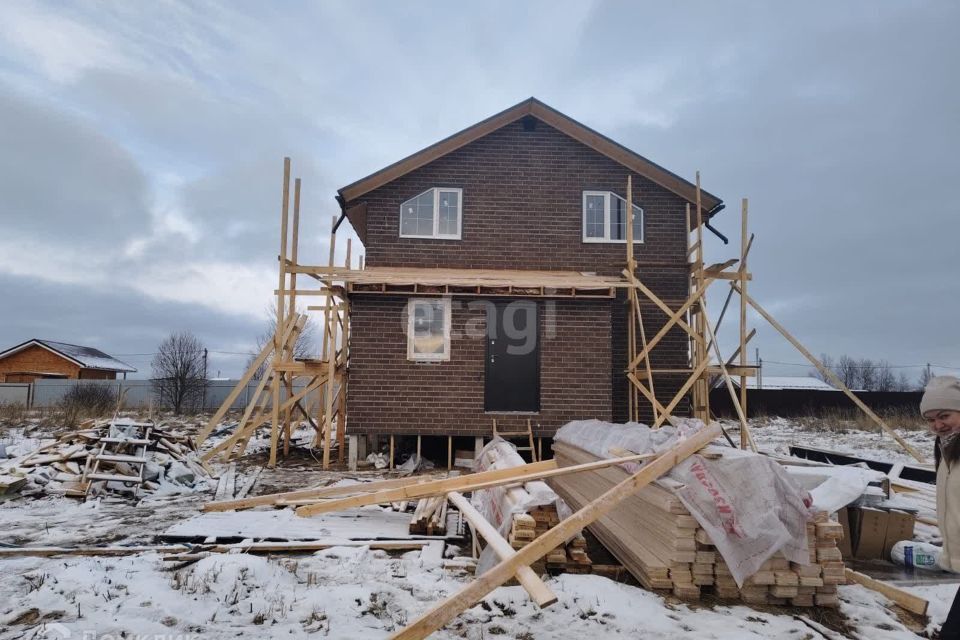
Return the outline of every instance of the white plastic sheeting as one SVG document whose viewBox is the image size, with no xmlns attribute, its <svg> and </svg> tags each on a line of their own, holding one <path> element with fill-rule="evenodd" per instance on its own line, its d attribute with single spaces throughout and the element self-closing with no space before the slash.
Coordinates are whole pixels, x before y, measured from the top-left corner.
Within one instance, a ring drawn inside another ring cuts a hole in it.
<svg viewBox="0 0 960 640">
<path fill-rule="evenodd" d="M 762 564 L 779 551 L 789 560 L 804 565 L 810 564 L 805 524 L 811 519 L 811 495 L 789 476 L 778 463 L 764 456 L 729 448 L 713 448 L 724 455 L 719 459 L 712 459 L 696 454 L 677 465 L 658 484 L 676 494 L 705 530 L 728 565 L 732 575 L 741 587 L 746 578 L 759 570 Z M 577 447 L 601 458 L 618 457 L 612 451 L 625 450 L 641 454 L 665 450 L 687 435 L 704 427 L 700 420 L 677 419 L 677 427 L 667 426 L 655 431 L 640 423 L 614 424 L 593 420 L 570 422 L 557 432 L 555 439 Z M 624 469 L 633 474 L 643 466 L 643 462 L 623 464 Z"/>
<path fill-rule="evenodd" d="M 471 502 L 484 518 L 496 527 L 501 536 L 506 539 L 509 534 L 514 513 L 527 513 L 535 507 L 555 504 L 561 520 L 572 513 L 569 508 L 555 492 L 543 481 L 533 481 L 524 484 L 522 490 L 511 487 L 500 486 L 473 492 Z M 526 464 L 513 445 L 501 438 L 496 437 L 481 450 L 474 463 L 474 471 L 479 472 L 496 469 L 516 467 Z M 489 545 L 481 553 L 475 573 L 479 575 L 496 564 L 499 559 Z"/>
<path fill-rule="evenodd" d="M 813 500 L 813 510 L 833 513 L 861 497 L 867 490 L 869 483 L 885 480 L 886 475 L 874 470 L 848 466 L 799 466 L 789 465 L 783 467 L 795 481 L 810 492 Z"/>
</svg>

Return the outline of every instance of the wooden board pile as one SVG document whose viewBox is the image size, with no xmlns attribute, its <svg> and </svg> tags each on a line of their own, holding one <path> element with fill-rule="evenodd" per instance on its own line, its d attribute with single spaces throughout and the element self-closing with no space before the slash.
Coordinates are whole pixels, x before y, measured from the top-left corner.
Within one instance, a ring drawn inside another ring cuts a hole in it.
<svg viewBox="0 0 960 640">
<path fill-rule="evenodd" d="M 495 512 L 508 514 L 511 519 L 507 540 L 514 549 L 521 549 L 535 540 L 561 521 L 555 504 L 546 504 L 527 508 L 524 513 L 522 505 L 532 504 L 531 496 L 526 484 L 502 489 L 502 503 Z M 543 572 L 546 568 L 556 572 L 581 573 L 589 573 L 592 563 L 586 552 L 586 542 L 582 535 L 577 535 L 570 543 L 557 546 L 543 558 L 531 566 L 535 572 Z M 483 468 L 495 469 L 514 468 L 521 466 L 526 463 L 513 447 L 489 447 L 482 453 Z M 540 487 L 535 488 L 531 487 L 531 491 L 546 491 L 548 487 L 539 482 Z M 494 526 L 500 528 L 501 522 L 493 522 Z"/>
<path fill-rule="evenodd" d="M 445 496 L 438 496 L 418 500 L 415 510 L 410 522 L 410 534 L 429 535 L 445 535 L 447 526 L 448 502 Z"/>
<path fill-rule="evenodd" d="M 544 505 L 532 509 L 528 514 L 514 514 L 508 539 L 513 549 L 520 549 L 529 544 L 561 521 L 554 505 Z M 557 546 L 540 561 L 534 564 L 534 570 L 570 573 L 591 573 L 593 563 L 586 552 L 586 539 L 579 533 L 567 544 Z"/>
<path fill-rule="evenodd" d="M 828 521 L 828 514 L 822 513 L 807 526 L 811 565 L 807 566 L 791 563 L 779 554 L 770 559 L 739 588 L 723 559 L 696 520 L 673 493 L 657 485 L 650 484 L 624 500 L 621 507 L 593 523 L 589 529 L 644 587 L 653 590 L 670 590 L 678 597 L 695 600 L 704 592 L 711 592 L 724 599 L 739 600 L 752 604 L 808 606 L 838 606 L 837 585 L 844 583 L 844 567 L 837 543 L 842 537 L 842 527 L 837 523 Z M 620 467 L 608 467 L 589 472 L 553 478 L 547 482 L 576 511 L 629 475 Z M 556 442 L 553 449 L 559 465 L 565 466 L 594 461 L 596 457 L 569 444 Z"/>
<path fill-rule="evenodd" d="M 21 478 L 20 491 L 25 495 L 64 495 L 72 497 L 85 497 L 95 483 L 108 490 L 123 485 L 153 490 L 159 487 L 157 475 L 144 479 L 142 469 L 148 462 L 158 465 L 160 475 L 169 475 L 171 462 L 180 462 L 195 477 L 209 475 L 205 469 L 191 460 L 189 456 L 196 451 L 192 437 L 164 424 L 142 423 L 122 420 L 86 420 L 77 428 L 34 450 L 4 462 L 0 471 L 6 477 Z M 126 437 L 116 437 L 117 433 L 112 434 L 111 426 L 114 432 L 134 429 L 143 434 L 143 441 L 133 438 L 131 442 L 140 443 L 135 450 L 124 449 L 122 444 Z M 111 483 L 107 480 L 114 477 L 127 481 Z M 177 476 L 183 479 L 188 474 L 182 473 Z"/>
</svg>

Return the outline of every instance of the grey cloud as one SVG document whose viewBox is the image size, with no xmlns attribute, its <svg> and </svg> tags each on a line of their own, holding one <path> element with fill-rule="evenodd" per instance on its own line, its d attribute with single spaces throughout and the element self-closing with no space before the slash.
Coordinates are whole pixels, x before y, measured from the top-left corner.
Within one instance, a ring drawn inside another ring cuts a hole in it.
<svg viewBox="0 0 960 640">
<path fill-rule="evenodd" d="M 225 375 L 239 375 L 247 358 L 243 353 L 254 349 L 257 337 L 267 324 L 266 313 L 262 324 L 241 316 L 218 313 L 196 305 L 161 302 L 127 291 L 104 291 L 50 283 L 37 279 L 0 275 L 0 299 L 19 301 L 16 305 L 6 305 L 0 327 L 0 347 L 4 348 L 32 338 L 44 338 L 96 347 L 120 358 L 138 368 L 137 377 L 148 377 L 152 353 L 164 337 L 175 331 L 189 330 L 199 337 L 208 349 L 220 352 L 211 354 L 211 370 L 221 369 Z"/>
<path fill-rule="evenodd" d="M 118 243 L 144 227 L 148 203 L 147 182 L 138 165 L 126 150 L 102 132 L 90 127 L 83 119 L 63 110 L 56 111 L 16 93 L 9 87 L 0 85 L 0 194 L 0 216 L 6 233 L 78 247 L 102 248 Z"/>
</svg>

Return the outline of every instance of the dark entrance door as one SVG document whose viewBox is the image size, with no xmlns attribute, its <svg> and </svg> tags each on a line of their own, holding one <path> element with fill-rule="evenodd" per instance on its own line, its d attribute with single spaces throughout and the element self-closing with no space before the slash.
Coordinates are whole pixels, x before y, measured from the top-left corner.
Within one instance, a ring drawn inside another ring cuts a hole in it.
<svg viewBox="0 0 960 640">
<path fill-rule="evenodd" d="M 487 309 L 487 340 L 485 374 L 485 410 L 492 412 L 536 412 L 540 410 L 539 338 L 538 307 L 535 301 L 493 302 Z"/>
</svg>

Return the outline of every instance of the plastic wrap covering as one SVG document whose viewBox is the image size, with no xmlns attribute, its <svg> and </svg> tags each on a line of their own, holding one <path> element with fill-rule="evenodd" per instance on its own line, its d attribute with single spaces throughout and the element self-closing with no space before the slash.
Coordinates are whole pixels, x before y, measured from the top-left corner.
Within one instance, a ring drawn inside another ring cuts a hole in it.
<svg viewBox="0 0 960 640">
<path fill-rule="evenodd" d="M 535 507 L 554 504 L 561 519 L 566 518 L 571 512 L 569 508 L 555 492 L 543 481 L 533 481 L 520 486 L 505 487 L 501 486 L 473 492 L 471 503 L 487 521 L 494 525 L 504 538 L 508 538 L 514 513 L 527 513 Z M 497 469 L 518 467 L 526 464 L 513 445 L 501 438 L 496 437 L 483 448 L 474 463 L 474 471 L 478 472 Z M 478 576 L 496 564 L 499 559 L 488 545 L 481 553 L 476 570 Z"/>
<path fill-rule="evenodd" d="M 773 460 L 753 453 L 727 448 L 715 448 L 724 455 L 718 459 L 709 459 L 699 454 L 692 456 L 675 467 L 658 483 L 678 497 L 706 532 L 726 562 L 738 585 L 742 586 L 745 579 L 758 571 L 763 563 L 779 551 L 789 560 L 802 565 L 810 564 L 805 524 L 811 519 L 811 496 Z M 624 454 L 623 450 L 640 454 L 665 450 L 685 434 L 704 427 L 700 420 L 678 419 L 677 426 L 666 426 L 656 431 L 636 422 L 622 425 L 593 420 L 571 422 L 557 432 L 555 439 L 579 448 L 599 457 L 608 458 Z M 622 465 L 633 474 L 642 466 L 642 462 Z"/>
</svg>

